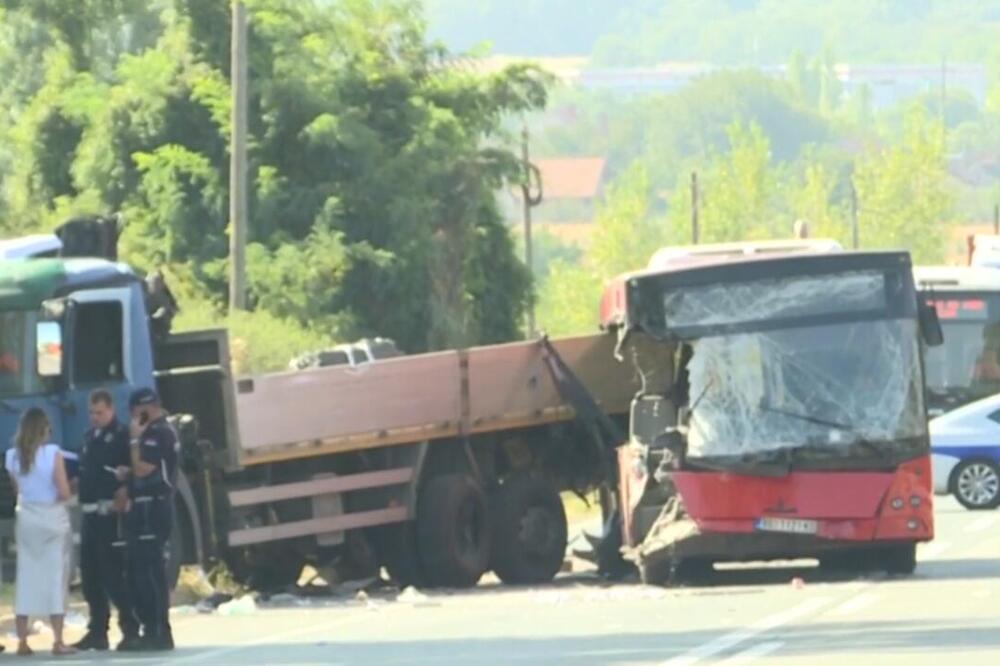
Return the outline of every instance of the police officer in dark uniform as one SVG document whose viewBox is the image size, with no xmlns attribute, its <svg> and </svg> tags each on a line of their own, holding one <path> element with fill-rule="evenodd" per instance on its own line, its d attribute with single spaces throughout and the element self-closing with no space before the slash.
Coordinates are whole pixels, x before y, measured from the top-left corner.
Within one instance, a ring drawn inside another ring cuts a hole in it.
<svg viewBox="0 0 1000 666">
<path fill-rule="evenodd" d="M 139 634 L 139 622 L 131 605 L 126 584 L 126 546 L 121 520 L 125 507 L 124 485 L 116 476 L 117 467 L 129 464 L 129 429 L 116 419 L 112 395 L 104 390 L 97 390 L 90 394 L 89 407 L 92 428 L 86 432 L 79 459 L 79 499 L 82 511 L 80 562 L 83 592 L 88 605 L 90 618 L 87 634 L 74 646 L 81 650 L 107 650 L 110 613 L 109 598 L 118 610 L 119 626 L 124 638 L 118 647 L 125 648 L 137 641 Z"/>
<path fill-rule="evenodd" d="M 144 388 L 134 391 L 130 398 L 131 419 L 130 430 L 131 480 L 129 485 L 130 507 L 125 519 L 129 553 L 128 577 L 130 590 L 143 629 L 140 649 L 153 651 L 174 649 L 169 618 L 169 590 L 166 575 L 167 543 L 171 533 L 173 496 L 180 444 L 177 433 L 167 420 L 158 395 L 153 389 Z"/>
</svg>

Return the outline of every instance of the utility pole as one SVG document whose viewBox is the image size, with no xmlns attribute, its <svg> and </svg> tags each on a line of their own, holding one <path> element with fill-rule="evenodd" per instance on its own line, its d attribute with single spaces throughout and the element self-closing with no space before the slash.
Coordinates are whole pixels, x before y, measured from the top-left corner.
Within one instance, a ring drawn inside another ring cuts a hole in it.
<svg viewBox="0 0 1000 666">
<path fill-rule="evenodd" d="M 540 172 L 530 161 L 529 144 L 529 133 L 526 123 L 522 128 L 522 154 L 523 180 L 521 184 L 522 194 L 522 209 L 525 250 L 525 262 L 530 274 L 534 279 L 533 249 L 532 238 L 532 220 L 531 209 L 542 201 L 542 186 Z M 527 334 L 529 338 L 535 337 L 536 331 L 534 296 L 528 303 L 527 322 Z M 532 184 L 533 177 L 537 188 L 533 193 Z"/>
<path fill-rule="evenodd" d="M 1000 204 L 995 204 L 993 212 L 993 231 L 995 235 L 1000 235 Z"/>
<path fill-rule="evenodd" d="M 941 63 L 940 98 L 939 103 L 939 112 L 942 128 L 946 127 L 946 113 L 947 91 L 947 64 L 946 57 L 942 54 Z"/>
<path fill-rule="evenodd" d="M 247 59 L 247 17 L 243 0 L 232 0 L 231 71 L 232 105 L 231 116 L 230 173 L 230 284 L 229 303 L 230 311 L 245 309 L 247 293 L 245 270 L 245 250 L 247 238 L 247 99 L 248 70 Z"/>
<path fill-rule="evenodd" d="M 852 249 L 857 250 L 859 247 L 859 221 L 858 217 L 859 211 L 857 191 L 852 179 L 850 184 L 851 206 L 851 219 L 852 241 Z"/>
<path fill-rule="evenodd" d="M 700 231 L 699 228 L 699 204 L 698 185 L 697 172 L 691 172 L 691 222 L 692 244 L 696 246 L 699 242 Z"/>
</svg>

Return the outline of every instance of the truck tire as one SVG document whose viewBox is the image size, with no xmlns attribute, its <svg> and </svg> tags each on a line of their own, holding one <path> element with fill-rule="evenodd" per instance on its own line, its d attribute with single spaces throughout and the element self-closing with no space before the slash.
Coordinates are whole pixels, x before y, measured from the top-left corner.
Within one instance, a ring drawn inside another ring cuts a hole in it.
<svg viewBox="0 0 1000 666">
<path fill-rule="evenodd" d="M 516 475 L 506 479 L 491 496 L 492 549 L 491 564 L 496 575 L 506 584 L 538 584 L 551 581 L 560 570 L 565 558 L 568 534 L 566 514 L 561 498 L 551 484 L 543 479 L 527 475 Z"/>
<path fill-rule="evenodd" d="M 417 523 L 417 546 L 426 576 L 426 584 L 437 587 L 452 587 L 461 588 L 474 586 L 488 568 L 491 536 L 487 501 L 484 493 L 469 475 L 449 474 L 430 479 L 422 488 L 418 500 Z"/>
</svg>

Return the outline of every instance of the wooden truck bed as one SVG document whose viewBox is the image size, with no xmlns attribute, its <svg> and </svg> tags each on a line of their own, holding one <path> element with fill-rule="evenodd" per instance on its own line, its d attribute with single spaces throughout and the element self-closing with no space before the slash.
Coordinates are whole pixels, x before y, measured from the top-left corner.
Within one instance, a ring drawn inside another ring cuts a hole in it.
<svg viewBox="0 0 1000 666">
<path fill-rule="evenodd" d="M 358 367 L 338 366 L 244 378 L 237 381 L 236 409 L 241 444 L 239 455 L 242 466 L 447 437 L 538 425 L 572 418 L 572 410 L 562 401 L 545 365 L 539 340 L 384 359 Z M 554 340 L 553 346 L 608 413 L 625 413 L 641 382 L 631 363 L 617 362 L 613 356 L 615 337 L 608 334 Z"/>
</svg>

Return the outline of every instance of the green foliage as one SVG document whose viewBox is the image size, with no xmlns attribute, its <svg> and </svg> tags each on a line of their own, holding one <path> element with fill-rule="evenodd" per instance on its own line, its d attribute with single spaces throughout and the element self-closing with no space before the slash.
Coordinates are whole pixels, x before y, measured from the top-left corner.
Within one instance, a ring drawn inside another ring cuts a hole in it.
<svg viewBox="0 0 1000 666">
<path fill-rule="evenodd" d="M 309 329 L 293 321 L 276 316 L 264 310 L 249 312 L 236 312 L 230 315 L 222 315 L 209 301 L 190 299 L 181 302 L 182 310 L 174 324 L 176 330 L 194 330 L 208 328 L 225 328 L 229 331 L 234 374 L 243 375 L 283 370 L 287 368 L 289 361 L 306 350 L 322 349 L 342 341 L 335 330 Z"/>
<path fill-rule="evenodd" d="M 943 127 L 929 121 L 922 109 L 917 108 L 907 117 L 902 144 L 870 153 L 858 163 L 855 177 L 861 216 L 861 242 L 864 247 L 885 248 L 908 248 L 917 264 L 943 260 L 944 242 L 954 201 L 944 159 L 946 142 Z"/>
<path fill-rule="evenodd" d="M 531 279 L 519 262 L 495 201 L 495 191 L 521 174 L 502 128 L 507 118 L 545 105 L 550 78 L 534 66 L 518 65 L 484 76 L 454 64 L 445 50 L 428 42 L 418 5 L 408 0 L 255 0 L 247 3 L 251 27 L 249 147 L 251 188 L 248 260 L 249 297 L 259 316 L 335 338 L 375 335 L 391 336 L 407 351 L 514 338 L 531 294 Z M 145 270 L 166 262 L 194 301 L 219 310 L 227 296 L 229 79 L 229 0 L 101 0 L 3 1 L 13 28 L 3 28 L 42 56 L 43 63 L 20 63 L 0 48 L 0 62 L 12 62 L 16 74 L 0 93 L 24 111 L 0 116 L 0 136 L 13 138 L 18 161 L 0 152 L 5 205 L 19 230 L 50 226 L 65 212 L 126 212 L 123 256 Z M 46 38 L 27 39 L 36 30 Z"/>
<path fill-rule="evenodd" d="M 551 335 L 588 334 L 596 329 L 598 308 L 603 288 L 608 280 L 619 274 L 642 267 L 656 250 L 668 243 L 670 237 L 663 219 L 656 215 L 651 208 L 651 183 L 649 171 L 642 162 L 636 162 L 608 188 L 606 199 L 599 209 L 596 217 L 593 241 L 577 265 L 559 259 L 552 263 L 548 278 L 542 286 L 537 318 L 539 327 Z"/>
</svg>

